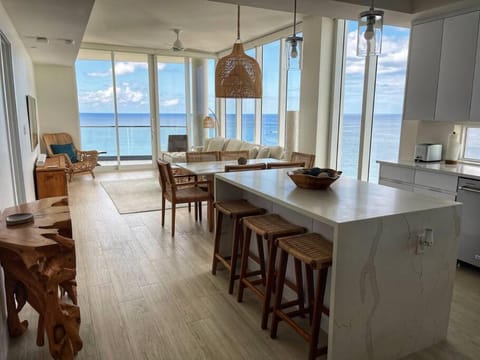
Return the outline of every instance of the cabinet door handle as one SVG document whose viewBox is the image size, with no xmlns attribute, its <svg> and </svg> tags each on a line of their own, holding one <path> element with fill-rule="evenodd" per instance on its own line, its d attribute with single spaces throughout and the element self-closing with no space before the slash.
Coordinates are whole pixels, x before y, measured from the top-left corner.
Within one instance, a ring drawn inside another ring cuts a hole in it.
<svg viewBox="0 0 480 360">
<path fill-rule="evenodd" d="M 480 189 L 472 187 L 466 186 L 462 186 L 458 189 L 460 190 L 467 191 L 467 192 L 480 193 Z"/>
</svg>

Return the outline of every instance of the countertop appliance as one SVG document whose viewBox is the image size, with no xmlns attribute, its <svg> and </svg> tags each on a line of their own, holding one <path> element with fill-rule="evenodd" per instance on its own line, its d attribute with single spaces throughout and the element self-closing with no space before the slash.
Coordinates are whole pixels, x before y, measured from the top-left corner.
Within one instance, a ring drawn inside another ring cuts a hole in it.
<svg viewBox="0 0 480 360">
<path fill-rule="evenodd" d="M 424 143 L 422 144 L 417 144 L 415 151 L 415 161 L 430 162 L 441 161 L 442 155 L 442 144 L 434 144 Z"/>
<path fill-rule="evenodd" d="M 480 180 L 466 178 L 460 177 L 458 181 L 457 201 L 462 202 L 463 203 L 462 212 L 459 250 L 458 259 L 467 263 L 480 267 L 480 223 L 478 218 L 478 214 L 480 210 Z"/>
</svg>

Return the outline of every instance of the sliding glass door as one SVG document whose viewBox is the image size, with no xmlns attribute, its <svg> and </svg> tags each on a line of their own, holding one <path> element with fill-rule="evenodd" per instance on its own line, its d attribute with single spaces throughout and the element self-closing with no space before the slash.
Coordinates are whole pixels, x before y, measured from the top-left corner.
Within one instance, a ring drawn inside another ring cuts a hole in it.
<svg viewBox="0 0 480 360">
<path fill-rule="evenodd" d="M 80 118 L 81 140 L 81 149 L 94 149 L 106 152 L 100 156 L 100 164 L 105 165 L 125 165 L 151 163 L 152 159 L 151 126 L 148 63 L 147 55 L 141 54 L 107 52 L 82 50 L 79 59 L 76 63 L 76 70 Z"/>
</svg>

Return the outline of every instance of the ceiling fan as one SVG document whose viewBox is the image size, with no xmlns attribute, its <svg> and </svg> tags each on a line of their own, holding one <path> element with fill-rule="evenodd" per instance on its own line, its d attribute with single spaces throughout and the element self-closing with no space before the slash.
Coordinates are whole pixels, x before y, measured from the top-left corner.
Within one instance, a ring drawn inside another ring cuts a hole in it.
<svg viewBox="0 0 480 360">
<path fill-rule="evenodd" d="M 176 52 L 183 51 L 185 50 L 183 43 L 180 39 L 180 35 L 181 29 L 172 29 L 173 31 L 176 35 L 176 39 L 173 43 L 172 48 L 172 50 Z"/>
</svg>

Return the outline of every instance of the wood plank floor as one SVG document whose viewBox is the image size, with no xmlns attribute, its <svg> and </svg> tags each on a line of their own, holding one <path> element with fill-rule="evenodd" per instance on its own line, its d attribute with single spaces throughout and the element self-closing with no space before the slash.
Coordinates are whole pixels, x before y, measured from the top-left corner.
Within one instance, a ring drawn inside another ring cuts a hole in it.
<svg viewBox="0 0 480 360">
<path fill-rule="evenodd" d="M 244 302 L 238 305 L 235 297 L 227 294 L 227 271 L 219 271 L 216 276 L 211 275 L 212 234 L 207 231 L 207 221 L 196 223 L 185 207 L 178 210 L 176 236 L 172 240 L 170 233 L 168 211 L 165 229 L 160 226 L 160 211 L 119 215 L 99 181 L 156 176 L 153 171 L 98 173 L 96 181 L 87 176 L 77 176 L 69 186 L 70 200 L 77 254 L 79 304 L 82 318 L 81 331 L 84 346 L 76 359 L 124 359 L 305 359 L 307 355 L 307 344 L 295 333 L 285 326 L 280 325 L 278 340 L 271 340 L 268 332 L 260 329 L 260 305 L 248 290 Z M 479 359 L 480 349 L 480 272 L 470 268 L 459 268 L 457 272 L 449 332 L 447 341 L 408 357 L 409 360 L 424 359 Z M 36 313 L 27 306 L 21 313 L 21 319 L 27 319 L 30 324 L 29 330 L 21 338 L 10 340 L 9 359 L 50 359 L 47 345 L 40 349 L 35 344 Z"/>
</svg>

